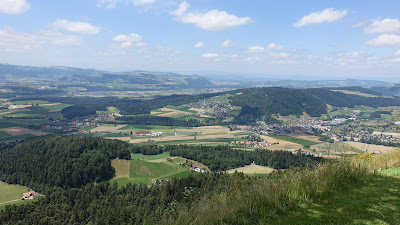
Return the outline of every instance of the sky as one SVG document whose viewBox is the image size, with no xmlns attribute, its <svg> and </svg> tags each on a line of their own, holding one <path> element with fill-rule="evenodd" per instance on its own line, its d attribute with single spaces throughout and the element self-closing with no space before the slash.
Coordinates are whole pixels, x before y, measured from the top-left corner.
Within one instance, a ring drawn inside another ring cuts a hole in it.
<svg viewBox="0 0 400 225">
<path fill-rule="evenodd" d="M 147 70 L 168 72 L 208 74 L 263 74 L 277 78 L 318 79 L 376 79 L 396 82 L 400 81 L 400 0 L 366 0 L 360 1 L 338 0 L 250 0 L 100 0 L 0 0 L 0 63 L 34 66 L 50 66 L 54 65 L 117 71 Z"/>
</svg>

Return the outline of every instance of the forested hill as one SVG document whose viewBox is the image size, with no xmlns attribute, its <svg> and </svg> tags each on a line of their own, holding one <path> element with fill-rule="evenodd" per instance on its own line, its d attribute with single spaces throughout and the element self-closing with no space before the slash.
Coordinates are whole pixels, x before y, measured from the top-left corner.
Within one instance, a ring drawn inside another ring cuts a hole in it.
<svg viewBox="0 0 400 225">
<path fill-rule="evenodd" d="M 111 159 L 117 158 L 126 159 L 130 159 L 130 152 L 126 143 L 121 141 L 107 140 L 100 138 L 85 138 L 73 136 L 67 136 L 51 135 L 28 140 L 11 148 L 0 151 L 0 180 L 13 184 L 21 184 L 42 192 L 49 188 L 56 186 L 65 188 L 74 187 L 79 187 L 88 183 L 104 181 L 111 179 L 114 175 L 115 171 L 111 166 Z"/>
<path fill-rule="evenodd" d="M 338 107 L 353 107 L 357 105 L 362 105 L 377 108 L 377 107 L 400 106 L 400 99 L 396 97 L 395 98 L 379 97 L 368 97 L 352 94 L 347 94 L 323 88 L 303 89 L 294 89 L 275 87 L 267 87 L 263 88 L 256 88 L 244 89 L 235 91 L 237 94 L 231 97 L 231 104 L 235 106 L 242 106 L 240 114 L 235 119 L 235 123 L 244 124 L 254 122 L 260 119 L 270 123 L 279 122 L 270 116 L 273 114 L 279 114 L 283 116 L 292 115 L 302 115 L 304 112 L 311 116 L 316 117 L 328 112 L 326 104 Z M 368 89 L 350 87 L 339 89 L 357 91 L 365 93 Z M 368 94 L 374 93 L 370 91 Z"/>
<path fill-rule="evenodd" d="M 377 107 L 400 106 L 400 98 L 396 97 L 392 98 L 386 97 L 366 97 L 359 95 L 347 94 L 326 89 L 320 88 L 316 88 L 314 89 L 305 89 L 306 92 L 313 95 L 317 97 L 323 101 L 327 104 L 338 107 L 353 107 L 357 105 L 362 105 L 377 108 Z"/>
<path fill-rule="evenodd" d="M 231 99 L 231 104 L 235 106 L 241 106 L 242 108 L 240 115 L 235 118 L 236 123 L 245 123 L 254 122 L 259 119 L 263 119 L 268 122 L 272 120 L 271 115 L 274 114 L 279 114 L 284 116 L 289 115 L 302 115 L 304 111 L 311 116 L 319 116 L 327 112 L 325 102 L 319 98 L 301 89 L 294 89 L 274 87 L 270 87 L 266 88 L 253 88 L 240 90 L 240 94 L 235 95 Z"/>
</svg>

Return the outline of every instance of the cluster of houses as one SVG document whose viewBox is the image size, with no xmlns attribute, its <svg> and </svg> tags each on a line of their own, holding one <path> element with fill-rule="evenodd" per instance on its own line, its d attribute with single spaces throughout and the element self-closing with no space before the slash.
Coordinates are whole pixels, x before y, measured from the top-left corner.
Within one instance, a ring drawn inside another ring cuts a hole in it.
<svg viewBox="0 0 400 225">
<path fill-rule="evenodd" d="M 195 114 L 198 115 L 203 115 L 212 116 L 218 118 L 224 118 L 226 117 L 226 113 L 233 108 L 232 105 L 231 105 L 227 103 L 223 103 L 217 100 L 214 99 L 210 101 L 204 100 L 198 102 L 187 104 L 187 106 L 194 108 L 203 109 L 203 110 Z"/>
<path fill-rule="evenodd" d="M 237 146 L 240 147 L 242 146 L 256 148 L 260 148 L 270 146 L 274 144 L 266 141 L 259 142 L 255 141 L 231 141 L 231 145 Z"/>
</svg>

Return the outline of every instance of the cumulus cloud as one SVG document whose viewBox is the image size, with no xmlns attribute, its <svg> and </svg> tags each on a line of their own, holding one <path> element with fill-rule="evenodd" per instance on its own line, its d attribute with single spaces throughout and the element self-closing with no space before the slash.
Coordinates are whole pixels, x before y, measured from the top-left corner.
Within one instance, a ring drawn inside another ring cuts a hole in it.
<svg viewBox="0 0 400 225">
<path fill-rule="evenodd" d="M 396 33 L 400 31 L 400 21 L 396 19 L 392 19 L 386 18 L 387 19 L 379 20 L 374 20 L 371 25 L 370 25 L 364 29 L 365 33 L 371 34 L 372 33 Z"/>
<path fill-rule="evenodd" d="M 226 40 L 221 43 L 221 47 L 230 47 L 234 45 L 234 42 L 230 40 Z"/>
<path fill-rule="evenodd" d="M 15 52 L 23 52 L 31 50 L 36 48 L 40 48 L 47 44 L 51 44 L 64 46 L 69 45 L 81 45 L 82 41 L 81 37 L 74 35 L 66 35 L 59 32 L 51 31 L 41 31 L 40 34 L 24 33 L 18 32 L 10 27 L 5 27 L 2 29 L 0 29 L 0 51 Z"/>
<path fill-rule="evenodd" d="M 27 11 L 30 7 L 30 3 L 29 3 L 25 0 L 1 0 L 0 3 L 0 12 L 3 13 L 14 15 L 19 14 L 21 14 Z"/>
<path fill-rule="evenodd" d="M 332 8 L 328 8 L 324 10 L 323 11 L 315 12 L 309 14 L 303 17 L 297 22 L 292 26 L 296 27 L 300 27 L 305 26 L 312 24 L 319 24 L 328 22 L 332 22 L 338 20 L 342 18 L 347 14 L 347 10 L 336 10 L 336 11 Z"/>
<path fill-rule="evenodd" d="M 247 24 L 253 21 L 250 17 L 238 17 L 234 15 L 228 13 L 224 11 L 215 10 L 211 10 L 206 12 L 188 12 L 190 5 L 185 1 L 178 6 L 178 8 L 174 11 L 170 13 L 175 16 L 177 21 L 182 23 L 193 24 L 203 29 L 211 31 L 217 31 L 239 26 Z"/>
<path fill-rule="evenodd" d="M 92 25 L 88 23 L 82 22 L 71 22 L 67 20 L 56 20 L 56 21 L 52 23 L 53 27 L 57 29 L 60 29 L 68 31 L 73 33 L 90 34 L 96 34 L 100 32 L 100 28 Z"/>
<path fill-rule="evenodd" d="M 146 44 L 142 42 L 138 42 L 143 39 L 141 35 L 134 33 L 132 33 L 127 35 L 123 34 L 118 35 L 112 38 L 113 41 L 121 42 L 120 47 L 122 48 L 126 48 L 131 47 L 133 46 L 132 42 L 137 42 L 136 47 L 138 47 L 142 48 L 146 46 Z"/>
<path fill-rule="evenodd" d="M 204 43 L 200 41 L 201 42 L 196 43 L 194 46 L 194 48 L 200 48 L 204 47 L 205 44 Z"/>
<path fill-rule="evenodd" d="M 372 46 L 382 47 L 399 46 L 400 44 L 400 36 L 392 34 L 383 34 L 378 37 L 373 39 L 366 42 L 367 45 Z"/>
<path fill-rule="evenodd" d="M 134 42 L 141 41 L 143 39 L 141 35 L 134 33 L 132 33 L 128 35 L 122 34 L 118 35 L 112 38 L 112 40 L 122 42 Z"/>
<path fill-rule="evenodd" d="M 202 57 L 205 58 L 216 58 L 220 55 L 216 53 L 205 53 L 207 54 L 203 54 Z"/>
<path fill-rule="evenodd" d="M 276 50 L 280 50 L 284 49 L 284 47 L 283 45 L 279 45 L 274 43 L 271 43 L 266 46 L 267 47 L 261 46 L 252 46 L 246 49 L 245 51 L 249 53 L 255 53 L 268 52 L 272 52 Z"/>
<path fill-rule="evenodd" d="M 247 50 L 246 48 L 246 52 L 251 53 L 258 53 L 266 51 L 264 50 L 266 49 L 262 46 L 253 46 L 249 47 Z"/>
<path fill-rule="evenodd" d="M 400 50 L 398 50 L 398 51 L 394 53 L 394 56 L 400 56 Z"/>
</svg>

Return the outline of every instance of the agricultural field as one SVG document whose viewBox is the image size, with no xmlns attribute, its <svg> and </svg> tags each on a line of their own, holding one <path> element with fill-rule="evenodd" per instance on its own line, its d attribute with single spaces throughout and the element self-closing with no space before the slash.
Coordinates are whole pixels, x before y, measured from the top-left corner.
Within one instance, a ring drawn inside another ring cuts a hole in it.
<svg viewBox="0 0 400 225">
<path fill-rule="evenodd" d="M 357 142 L 347 141 L 343 143 L 345 143 L 361 150 L 365 152 L 373 153 L 378 154 L 390 152 L 396 150 L 396 148 L 392 147 L 385 146 L 379 145 L 369 144 Z"/>
<path fill-rule="evenodd" d="M 249 165 L 251 166 L 247 166 L 239 168 L 233 169 L 226 171 L 228 173 L 235 173 L 236 171 L 238 172 L 242 172 L 246 174 L 253 174 L 251 175 L 260 174 L 268 174 L 275 170 L 272 168 L 256 165 Z"/>
<path fill-rule="evenodd" d="M 272 137 L 276 139 L 280 139 L 286 141 L 299 144 L 299 145 L 308 146 L 312 145 L 317 144 L 317 142 L 304 139 L 292 136 L 280 135 L 273 135 L 269 134 L 271 135 L 266 135 Z M 320 143 L 319 141 L 318 143 Z"/>
<path fill-rule="evenodd" d="M 271 143 L 280 143 L 278 144 L 274 144 L 265 148 L 265 149 L 272 150 L 280 150 L 295 151 L 303 147 L 303 145 L 280 139 L 275 138 L 270 136 L 264 136 L 266 135 L 262 136 L 263 139 Z"/>
<path fill-rule="evenodd" d="M 288 134 L 287 136 L 299 139 L 306 140 L 317 143 L 321 143 L 323 142 L 319 140 L 320 137 L 319 136 L 304 134 Z M 292 142 L 294 142 L 293 140 Z"/>
<path fill-rule="evenodd" d="M 381 97 L 379 96 L 367 93 L 360 92 L 360 91 L 344 90 L 331 90 L 334 91 L 339 92 L 347 94 L 357 95 L 367 97 Z"/>
<path fill-rule="evenodd" d="M 111 182 L 116 181 L 119 186 L 123 186 L 129 183 L 134 183 L 138 184 L 143 183 L 148 185 L 152 183 L 152 179 L 159 179 L 173 177 L 185 177 L 189 176 L 192 172 L 185 168 L 179 165 L 179 163 L 183 158 L 174 158 L 171 162 L 166 160 L 159 162 L 151 162 L 139 159 L 125 160 L 113 160 L 112 165 L 116 170 L 116 177 L 111 180 Z"/>
</svg>

